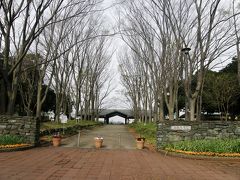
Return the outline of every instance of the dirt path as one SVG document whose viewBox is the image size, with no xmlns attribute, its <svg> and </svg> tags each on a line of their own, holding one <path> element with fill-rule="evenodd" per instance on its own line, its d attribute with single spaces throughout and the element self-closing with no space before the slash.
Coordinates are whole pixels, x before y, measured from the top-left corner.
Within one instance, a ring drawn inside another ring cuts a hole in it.
<svg viewBox="0 0 240 180">
<path fill-rule="evenodd" d="M 100 127 L 90 130 L 85 130 L 80 133 L 80 140 L 79 147 L 82 148 L 94 148 L 94 137 L 95 137 L 99 136 L 104 138 L 103 147 L 103 149 L 136 149 L 136 145 L 135 140 L 131 133 L 130 134 L 126 126 L 122 125 L 106 125 L 101 127 Z M 62 145 L 64 147 L 77 147 L 78 141 L 78 134 L 74 136 L 70 137 L 63 140 Z"/>
</svg>

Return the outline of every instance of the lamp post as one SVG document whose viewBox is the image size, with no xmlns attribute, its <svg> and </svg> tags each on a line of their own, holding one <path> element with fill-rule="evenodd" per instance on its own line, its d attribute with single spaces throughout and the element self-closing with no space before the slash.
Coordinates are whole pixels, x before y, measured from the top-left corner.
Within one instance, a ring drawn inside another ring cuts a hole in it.
<svg viewBox="0 0 240 180">
<path fill-rule="evenodd" d="M 232 58 L 233 61 L 237 61 L 238 60 L 237 56 L 235 56 Z"/>
<path fill-rule="evenodd" d="M 232 58 L 233 61 L 236 61 L 237 65 L 237 70 L 238 68 L 237 76 L 239 85 L 240 87 L 240 61 L 239 57 L 240 59 L 239 54 L 238 52 L 237 55 Z"/>
<path fill-rule="evenodd" d="M 190 95 L 191 89 L 190 84 L 190 80 L 188 75 L 190 70 L 189 71 L 189 66 L 190 60 L 189 53 L 191 49 L 192 48 L 186 47 L 185 48 L 181 48 L 183 49 L 181 50 L 184 55 L 185 69 L 185 84 L 184 82 L 185 89 L 186 93 L 185 91 L 186 96 L 185 101 L 185 120 L 189 120 L 190 115 L 189 114 L 189 100 L 188 102 Z"/>
<path fill-rule="evenodd" d="M 186 47 L 185 48 L 181 48 L 183 49 L 181 50 L 184 54 L 189 55 L 189 53 L 191 49 L 192 48 Z"/>
</svg>

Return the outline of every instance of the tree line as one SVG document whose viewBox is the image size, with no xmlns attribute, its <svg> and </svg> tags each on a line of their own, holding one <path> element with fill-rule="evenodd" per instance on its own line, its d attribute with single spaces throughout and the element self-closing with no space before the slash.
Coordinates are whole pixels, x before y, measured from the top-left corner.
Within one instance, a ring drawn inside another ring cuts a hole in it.
<svg viewBox="0 0 240 180">
<path fill-rule="evenodd" d="M 121 6 L 119 18 L 119 29 L 122 38 L 126 45 L 124 50 L 124 54 L 119 55 L 119 60 L 122 83 L 125 88 L 124 93 L 131 104 L 136 118 L 140 121 L 145 122 L 152 121 L 148 117 L 154 117 L 154 121 L 160 121 L 165 119 L 164 114 L 165 107 L 170 120 L 179 119 L 178 110 L 184 103 L 185 115 L 186 120 L 197 120 L 201 119 L 201 114 L 206 108 L 206 102 L 203 103 L 203 96 L 206 100 L 204 85 L 212 86 L 214 90 L 222 89 L 222 93 L 228 93 L 228 95 L 215 92 L 211 94 L 216 100 L 217 111 L 227 113 L 229 108 L 225 101 L 229 101 L 235 95 L 236 87 L 234 91 L 226 89 L 235 79 L 225 74 L 216 77 L 211 77 L 209 70 L 220 64 L 221 61 L 235 58 L 238 66 L 238 75 L 234 78 L 239 81 L 233 85 L 239 87 L 240 81 L 240 51 L 239 44 L 240 26 L 239 22 L 240 4 L 234 1 L 214 0 L 143 0 L 138 1 L 135 0 L 131 1 L 125 1 Z M 228 100 L 220 100 L 223 98 L 228 98 Z"/>
<path fill-rule="evenodd" d="M 52 106 L 55 111 L 55 120 L 59 122 L 59 117 L 61 113 L 69 114 L 72 110 L 72 107 L 76 108 L 75 117 L 81 116 L 87 119 L 93 119 L 102 105 L 104 100 L 110 91 L 110 83 L 111 79 L 107 67 L 110 62 L 111 55 L 106 51 L 110 43 L 108 37 L 109 33 L 103 24 L 103 15 L 102 0 L 23 0 L 19 1 L 9 0 L 2 0 L 0 3 L 0 50 L 1 57 L 0 62 L 0 114 L 7 114 L 11 115 L 20 110 L 16 105 L 21 106 L 22 111 L 27 115 L 33 115 L 40 119 L 47 99 L 52 95 L 51 101 L 55 101 Z M 22 103 L 15 103 L 20 101 Z"/>
</svg>

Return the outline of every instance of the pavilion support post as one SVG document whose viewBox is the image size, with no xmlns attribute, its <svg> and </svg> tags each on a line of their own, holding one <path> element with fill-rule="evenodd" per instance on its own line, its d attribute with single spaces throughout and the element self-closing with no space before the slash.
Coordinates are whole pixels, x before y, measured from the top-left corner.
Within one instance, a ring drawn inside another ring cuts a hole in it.
<svg viewBox="0 0 240 180">
<path fill-rule="evenodd" d="M 109 124 L 109 118 L 107 117 L 104 118 L 104 123 L 107 124 Z"/>
</svg>

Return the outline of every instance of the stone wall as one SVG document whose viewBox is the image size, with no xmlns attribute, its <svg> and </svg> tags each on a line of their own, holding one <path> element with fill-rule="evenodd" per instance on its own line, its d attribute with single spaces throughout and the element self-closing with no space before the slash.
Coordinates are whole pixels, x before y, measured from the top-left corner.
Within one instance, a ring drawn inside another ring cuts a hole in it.
<svg viewBox="0 0 240 180">
<path fill-rule="evenodd" d="M 36 145 L 38 141 L 39 135 L 39 123 L 37 123 L 36 119 L 32 117 L 27 117 L 9 116 L 0 116 L 0 135 L 3 134 L 11 134 L 24 136 L 27 140 L 29 144 L 30 143 Z"/>
<path fill-rule="evenodd" d="M 157 139 L 157 145 L 158 149 L 162 149 L 166 144 L 168 144 L 179 141 L 187 140 L 206 139 L 227 138 L 240 138 L 240 121 L 163 121 L 165 122 L 161 122 L 158 124 Z"/>
</svg>

